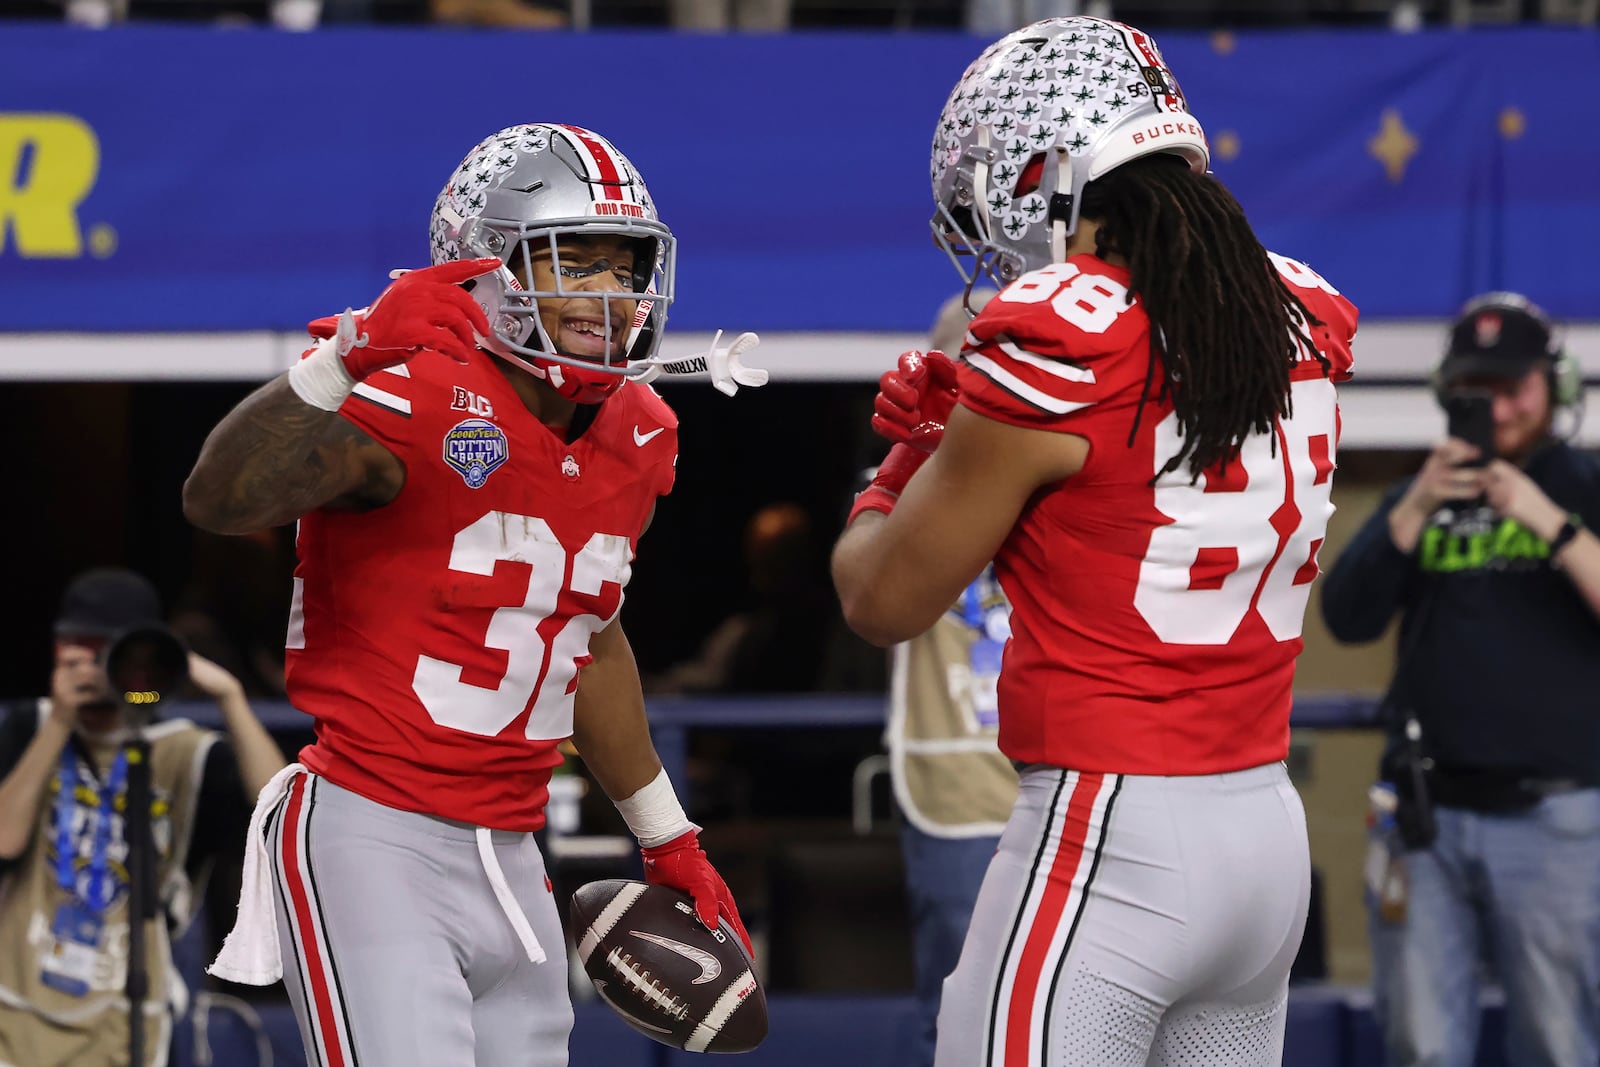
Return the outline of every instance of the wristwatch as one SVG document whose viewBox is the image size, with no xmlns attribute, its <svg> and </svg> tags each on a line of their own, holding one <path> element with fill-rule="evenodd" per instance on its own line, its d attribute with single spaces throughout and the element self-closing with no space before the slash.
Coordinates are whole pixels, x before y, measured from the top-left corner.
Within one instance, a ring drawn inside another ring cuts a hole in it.
<svg viewBox="0 0 1600 1067">
<path fill-rule="evenodd" d="M 1583 527 L 1582 519 L 1576 513 L 1569 513 L 1562 525 L 1549 542 L 1549 550 L 1550 558 L 1554 559 L 1576 536 Z"/>
</svg>

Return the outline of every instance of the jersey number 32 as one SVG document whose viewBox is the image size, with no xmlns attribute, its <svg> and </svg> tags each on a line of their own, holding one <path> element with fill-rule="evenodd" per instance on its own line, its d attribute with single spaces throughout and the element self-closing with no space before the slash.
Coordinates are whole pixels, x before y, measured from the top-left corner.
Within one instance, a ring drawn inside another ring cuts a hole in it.
<svg viewBox="0 0 1600 1067">
<path fill-rule="evenodd" d="M 525 737 L 532 739 L 559 739 L 572 734 L 572 685 L 582 660 L 588 656 L 590 638 L 609 621 L 594 614 L 574 613 L 548 641 L 540 628 L 556 612 L 565 592 L 600 598 L 608 585 L 615 586 L 617 608 L 631 569 L 630 543 L 625 536 L 595 533 L 576 554 L 571 555 L 542 518 L 490 512 L 455 535 L 449 565 L 450 570 L 490 577 L 501 560 L 530 564 L 528 587 L 522 603 L 495 609 L 488 624 L 483 645 L 506 652 L 506 670 L 497 687 L 487 688 L 462 680 L 463 665 L 425 655 L 419 657 L 412 688 L 431 718 L 442 726 L 484 736 L 496 736 L 529 708 Z"/>
</svg>

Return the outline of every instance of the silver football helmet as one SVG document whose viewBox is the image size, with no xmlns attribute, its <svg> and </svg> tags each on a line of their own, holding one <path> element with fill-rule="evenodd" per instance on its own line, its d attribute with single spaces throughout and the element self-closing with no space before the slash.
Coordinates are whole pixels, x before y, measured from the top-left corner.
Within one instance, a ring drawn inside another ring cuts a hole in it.
<svg viewBox="0 0 1600 1067">
<path fill-rule="evenodd" d="M 562 394 L 587 403 L 597 402 L 620 386 L 626 376 L 642 373 L 659 346 L 675 285 L 675 238 L 658 216 L 644 183 L 628 159 L 600 135 L 574 125 L 532 124 L 508 127 L 483 140 L 467 155 L 436 198 L 430 229 L 432 263 L 491 256 L 501 260 L 501 268 L 468 284 L 472 295 L 484 309 L 494 334 L 484 342 L 495 354 L 549 380 Z M 567 286 L 566 278 L 583 276 L 556 269 L 553 289 L 535 289 L 528 266 L 542 250 L 555 262 L 563 236 L 618 235 L 638 242 L 630 290 L 613 292 Z M 540 299 L 588 297 L 604 302 L 604 356 L 584 357 L 560 352 L 539 318 Z M 625 318 L 629 325 L 621 344 L 614 343 L 612 324 Z M 613 315 L 614 302 L 621 302 L 628 315 Z"/>
<path fill-rule="evenodd" d="M 932 144 L 931 175 L 936 208 L 931 227 L 970 289 L 982 277 L 1001 289 L 1023 274 L 1065 259 L 1066 240 L 1076 229 L 1084 186 L 1129 160 L 1160 151 L 1178 154 L 1202 174 L 1210 161 L 1205 135 L 1151 37 L 1120 22 L 1088 17 L 1046 19 L 1009 34 L 988 47 L 965 71 L 942 111 Z"/>
</svg>

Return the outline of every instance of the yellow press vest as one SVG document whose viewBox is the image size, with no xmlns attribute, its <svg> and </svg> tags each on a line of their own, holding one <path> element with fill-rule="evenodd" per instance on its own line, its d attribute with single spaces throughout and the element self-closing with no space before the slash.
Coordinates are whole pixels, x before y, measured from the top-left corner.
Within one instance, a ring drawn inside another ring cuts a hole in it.
<svg viewBox="0 0 1600 1067">
<path fill-rule="evenodd" d="M 978 713 L 978 690 L 993 683 L 973 670 L 973 648 L 982 636 L 979 622 L 957 607 L 944 614 L 929 630 L 894 648 L 887 739 L 895 794 L 909 823 L 926 834 L 943 837 L 998 836 L 1008 818 L 1018 792 L 1018 775 L 1012 764 L 997 748 L 998 727 L 991 719 L 984 721 Z M 978 614 L 990 616 L 1009 607 L 987 568 L 969 592 Z"/>
<path fill-rule="evenodd" d="M 17 865 L 0 883 L 0 1067 L 108 1067 L 125 1064 L 129 1035 L 125 990 L 129 936 L 127 853 L 120 814 L 126 802 L 125 792 L 118 797 L 108 852 L 115 891 L 105 912 L 86 993 L 75 997 L 43 982 L 46 955 L 56 943 L 51 928 L 58 909 L 72 898 L 57 882 L 57 816 L 61 777 L 58 763 L 40 805 L 37 830 Z M 206 755 L 218 736 L 181 719 L 148 726 L 152 790 L 151 830 L 158 855 L 155 881 L 162 906 L 147 924 L 145 939 L 149 997 L 145 1000 L 147 1065 L 163 1067 L 167 1059 L 173 986 L 166 914 L 183 926 L 191 918 L 194 892 L 184 871 Z M 71 842 L 79 863 L 89 863 L 101 814 L 98 791 L 118 748 L 79 737 L 85 747 L 69 746 L 68 752 L 88 751 L 93 767 L 79 757 L 77 798 Z M 48 700 L 39 701 L 40 722 L 49 712 Z"/>
</svg>

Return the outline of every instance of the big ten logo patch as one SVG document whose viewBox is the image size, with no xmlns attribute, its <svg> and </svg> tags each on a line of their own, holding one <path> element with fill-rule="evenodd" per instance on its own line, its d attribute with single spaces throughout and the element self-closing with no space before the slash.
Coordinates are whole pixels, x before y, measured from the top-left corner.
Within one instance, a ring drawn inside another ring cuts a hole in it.
<svg viewBox="0 0 1600 1067">
<path fill-rule="evenodd" d="M 492 405 L 488 399 L 460 386 L 453 386 L 451 409 L 465 411 L 471 414 L 490 419 L 495 417 Z"/>
<path fill-rule="evenodd" d="M 98 176 L 101 149 L 95 131 L 79 117 L 61 113 L 0 113 L 0 256 L 13 247 L 22 258 L 79 258 L 87 251 L 99 259 L 116 252 L 116 232 L 106 223 L 91 225 L 85 234 L 78 208 L 92 190 Z"/>
</svg>

